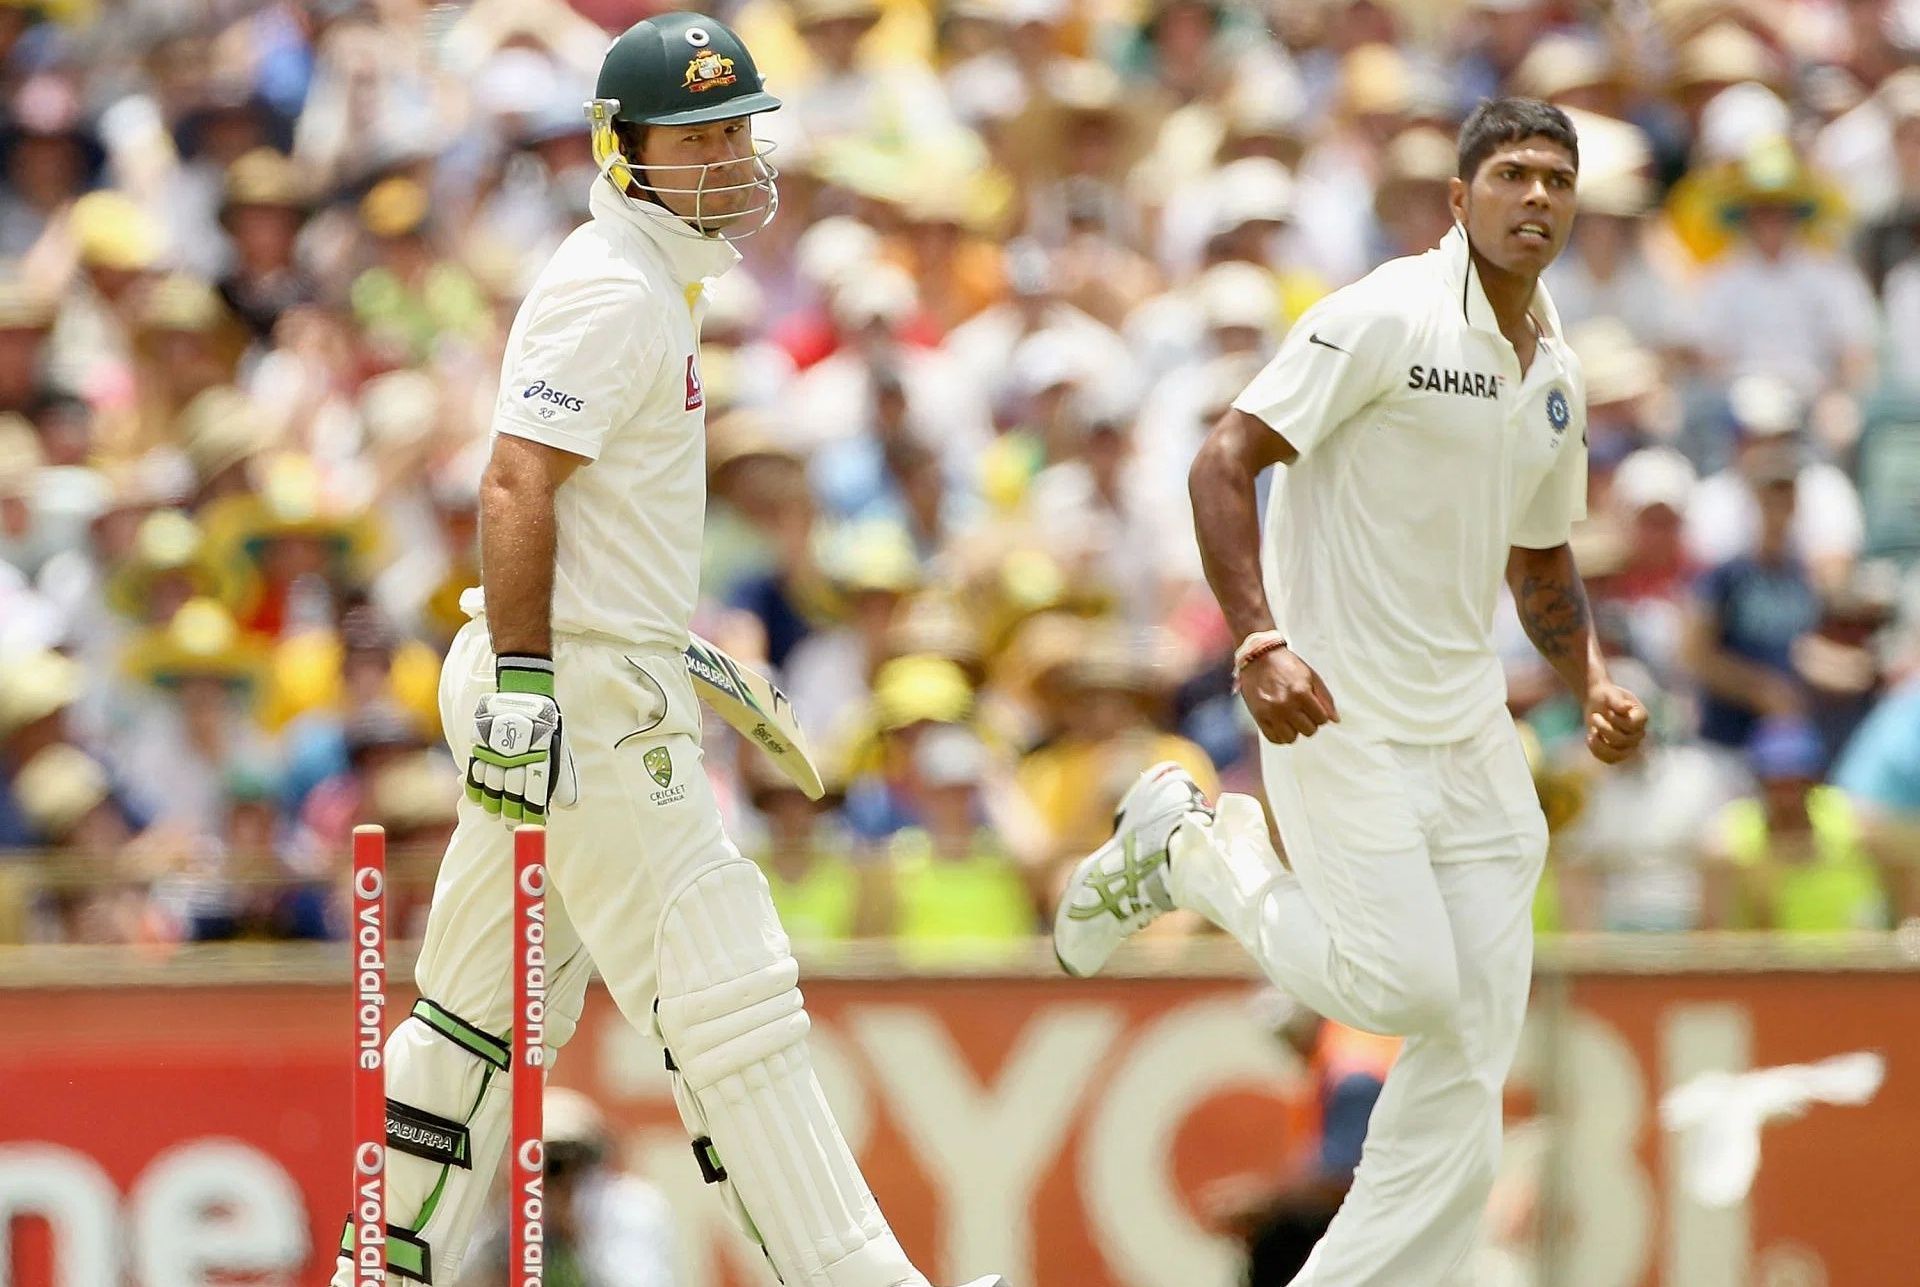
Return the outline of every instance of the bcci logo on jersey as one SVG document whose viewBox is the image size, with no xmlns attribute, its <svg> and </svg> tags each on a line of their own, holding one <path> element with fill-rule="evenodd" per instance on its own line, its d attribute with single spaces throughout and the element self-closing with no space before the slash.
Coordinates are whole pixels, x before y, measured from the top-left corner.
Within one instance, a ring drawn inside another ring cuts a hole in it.
<svg viewBox="0 0 1920 1287">
<path fill-rule="evenodd" d="M 1563 391 L 1557 387 L 1551 390 L 1546 401 L 1547 417 L 1556 440 L 1566 429 L 1570 421 L 1570 408 L 1568 400 Z"/>
</svg>

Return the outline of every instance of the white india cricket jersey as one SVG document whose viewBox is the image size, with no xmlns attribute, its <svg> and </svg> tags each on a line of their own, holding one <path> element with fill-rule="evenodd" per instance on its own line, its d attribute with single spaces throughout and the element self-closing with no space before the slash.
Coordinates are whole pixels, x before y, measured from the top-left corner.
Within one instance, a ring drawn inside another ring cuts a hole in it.
<svg viewBox="0 0 1920 1287">
<path fill-rule="evenodd" d="M 1544 287 L 1536 292 L 1531 313 L 1544 338 L 1524 379 L 1472 266 L 1464 233 L 1457 227 L 1434 250 L 1388 263 L 1310 308 L 1291 329 L 1279 351 L 1233 403 L 1283 435 L 1301 454 L 1277 479 L 1263 537 L 1263 567 L 1274 618 L 1296 652 L 1323 676 L 1347 726 L 1397 741 L 1431 743 L 1459 740 L 1477 730 L 1505 700 L 1504 676 L 1491 642 L 1492 621 L 1511 546 L 1550 548 L 1568 540 L 1571 523 L 1585 514 L 1586 438 L 1584 383 Z"/>
<path fill-rule="evenodd" d="M 515 317 L 504 356 L 492 430 L 555 447 L 593 462 L 576 470 L 556 493 L 557 547 L 552 615 L 554 633 L 596 636 L 623 643 L 684 647 L 698 592 L 706 487 L 704 406 L 698 366 L 698 332 L 705 307 L 701 284 L 733 267 L 740 256 L 726 240 L 686 236 L 672 215 L 650 206 L 631 206 L 598 177 L 590 197 L 591 220 L 568 236 L 543 270 Z M 462 609 L 477 615 L 483 604 L 477 587 L 463 594 Z"/>
</svg>

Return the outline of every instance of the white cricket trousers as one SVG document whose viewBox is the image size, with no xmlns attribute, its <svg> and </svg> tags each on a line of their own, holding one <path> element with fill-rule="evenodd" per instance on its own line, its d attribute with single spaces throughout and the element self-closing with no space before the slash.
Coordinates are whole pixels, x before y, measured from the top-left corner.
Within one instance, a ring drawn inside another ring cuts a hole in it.
<svg viewBox="0 0 1920 1287">
<path fill-rule="evenodd" d="M 1213 822 L 1184 824 L 1173 838 L 1171 885 L 1176 901 L 1202 911 L 1238 939 L 1277 985 L 1326 1016 L 1353 1027 L 1406 1038 L 1373 1113 L 1353 1188 L 1293 1287 L 1438 1287 L 1450 1283 L 1472 1248 L 1502 1144 L 1502 1087 L 1516 1051 L 1531 981 L 1533 900 L 1548 839 L 1523 749 L 1504 709 L 1471 737 L 1443 745 L 1398 744 L 1332 724 L 1286 747 L 1263 742 L 1263 778 L 1293 875 L 1279 871 L 1257 803 L 1245 796 L 1223 796 Z"/>
<path fill-rule="evenodd" d="M 700 709 L 678 652 L 563 637 L 555 639 L 556 698 L 579 777 L 579 804 L 550 813 L 547 840 L 548 1053 L 566 1044 L 577 1022 L 592 965 L 627 1019 L 662 1036 L 674 1061 L 676 1099 L 693 1135 L 712 1140 L 697 1161 L 738 1219 L 744 1213 L 787 1287 L 926 1287 L 893 1238 L 831 1117 L 808 1061 L 797 973 L 760 872 L 726 838 L 702 761 Z M 422 1002 L 387 1040 L 390 1137 L 399 1128 L 389 1154 L 389 1282 L 455 1282 L 506 1143 L 510 1119 L 506 1045 L 512 1025 L 511 831 L 462 795 L 456 832 L 440 867 L 416 976 Z M 464 764 L 478 700 L 494 690 L 494 660 L 483 621 L 472 621 L 455 638 L 441 676 L 440 711 L 451 748 Z M 350 1282 L 343 1259 L 333 1283 Z"/>
</svg>

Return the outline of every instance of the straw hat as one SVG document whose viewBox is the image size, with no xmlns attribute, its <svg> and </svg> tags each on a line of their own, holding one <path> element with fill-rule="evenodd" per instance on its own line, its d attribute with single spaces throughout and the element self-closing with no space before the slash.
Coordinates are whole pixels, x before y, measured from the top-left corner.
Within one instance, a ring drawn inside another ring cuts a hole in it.
<svg viewBox="0 0 1920 1287">
<path fill-rule="evenodd" d="M 1340 100 L 1346 111 L 1356 115 L 1400 115 L 1406 111 L 1411 101 L 1409 86 L 1411 75 L 1406 59 L 1393 45 L 1372 43 L 1359 46 L 1349 52 L 1342 61 L 1340 72 Z"/>
<path fill-rule="evenodd" d="M 1269 157 L 1251 156 L 1235 160 L 1221 167 L 1211 181 L 1210 192 L 1214 205 L 1213 229 L 1217 234 L 1254 222 L 1286 223 L 1294 217 L 1296 192 L 1293 176 L 1283 164 Z"/>
<path fill-rule="evenodd" d="M 258 491 L 229 498 L 209 507 L 204 519 L 212 546 L 223 559 L 241 559 L 257 565 L 267 544 L 279 538 L 319 538 L 331 546 L 336 557 L 351 567 L 365 567 L 382 545 L 376 520 L 363 508 L 351 506 L 328 493 L 314 461 L 296 453 L 284 452 L 262 457 L 257 465 Z"/>
<path fill-rule="evenodd" d="M 1536 43 L 1515 69 L 1512 79 L 1514 92 L 1548 101 L 1572 91 L 1614 83 L 1619 78 L 1613 62 L 1604 47 L 1593 41 L 1562 34 L 1549 34 Z"/>
<path fill-rule="evenodd" d="M 908 655 L 884 663 L 875 678 L 872 700 L 876 726 L 885 733 L 925 722 L 948 723 L 963 722 L 973 714 L 974 689 L 961 667 L 947 658 L 923 655 Z"/>
<path fill-rule="evenodd" d="M 1660 366 L 1657 358 L 1639 344 L 1629 327 L 1616 317 L 1598 317 L 1570 328 L 1566 339 L 1580 360 L 1586 382 L 1589 405 L 1604 405 L 1634 400 L 1653 392 L 1660 384 Z"/>
<path fill-rule="evenodd" d="M 1674 88 L 1681 89 L 1714 84 L 1737 84 L 1750 81 L 1773 85 L 1779 81 L 1779 70 L 1773 55 L 1764 42 L 1744 27 L 1731 22 L 1719 22 L 1705 29 L 1685 42 L 1679 49 L 1672 77 Z"/>
<path fill-rule="evenodd" d="M 1377 215 L 1398 209 L 1416 189 L 1438 186 L 1443 189 L 1458 170 L 1458 155 L 1455 141 L 1430 126 L 1418 126 L 1399 132 L 1389 144 L 1384 155 L 1383 174 L 1375 193 L 1374 208 Z"/>
<path fill-rule="evenodd" d="M 381 374 L 368 381 L 361 391 L 359 401 L 360 418 L 371 445 L 376 449 L 405 447 L 423 440 L 435 430 L 440 406 L 440 393 L 433 377 L 420 370 L 399 369 Z"/>
<path fill-rule="evenodd" d="M 0 497 L 25 495 L 32 486 L 34 478 L 46 461 L 39 439 L 30 422 L 19 414 L 0 412 Z"/>
<path fill-rule="evenodd" d="M 245 153 L 228 167 L 223 180 L 223 198 L 220 215 L 223 226 L 233 209 L 244 206 L 281 208 L 303 212 L 310 208 L 308 184 L 300 167 L 287 156 L 270 147 L 260 147 Z"/>
<path fill-rule="evenodd" d="M 243 578 L 236 569 L 213 558 L 203 531 L 193 519 L 181 510 L 161 509 L 147 515 L 137 529 L 131 554 L 111 573 L 104 586 L 104 599 L 115 611 L 133 619 L 145 616 L 146 603 L 156 581 L 167 574 L 178 573 L 191 578 L 198 596 L 210 597 L 232 606 L 240 601 Z"/>
<path fill-rule="evenodd" d="M 10 735 L 20 729 L 63 710 L 77 700 L 82 690 L 83 674 L 79 663 L 62 654 L 48 650 L 32 653 L 10 660 L 0 671 L 0 736 Z"/>
<path fill-rule="evenodd" d="M 184 274 L 171 274 L 153 283 L 142 295 L 135 325 L 144 337 L 160 332 L 180 332 L 202 334 L 217 332 L 232 321 L 231 315 L 213 287 L 203 280 Z"/>
<path fill-rule="evenodd" d="M 882 15 L 879 0 L 793 0 L 790 6 L 795 27 L 803 31 L 810 26 L 842 19 L 858 20 L 870 26 L 877 23 Z"/>
<path fill-rule="evenodd" d="M 1206 326 L 1211 329 L 1250 328 L 1269 334 L 1274 332 L 1281 317 L 1279 296 L 1272 275 L 1262 268 L 1238 260 L 1212 265 L 1194 283 L 1194 294 Z"/>
<path fill-rule="evenodd" d="M 215 598 L 197 597 L 182 606 L 167 625 L 143 631 L 127 648 L 126 661 L 128 673 L 148 684 L 168 688 L 190 679 L 212 678 L 239 689 L 252 688 L 263 678 L 266 658 L 263 649 L 241 631 L 231 612 Z"/>
<path fill-rule="evenodd" d="M 83 267 L 140 273 L 157 265 L 165 240 L 159 224 L 143 207 L 125 194 L 107 188 L 82 195 L 74 202 L 69 214 L 69 230 Z"/>
<path fill-rule="evenodd" d="M 913 597 L 904 604 L 888 631 L 885 646 L 889 656 L 921 654 L 943 657 L 970 669 L 978 666 L 984 652 L 979 628 L 954 599 L 944 594 L 930 592 Z"/>
<path fill-rule="evenodd" d="M 228 384 L 205 389 L 186 404 L 176 421 L 175 434 L 200 483 L 235 465 L 247 461 L 262 453 L 270 444 L 270 427 L 263 412 L 248 395 Z"/>
<path fill-rule="evenodd" d="M 1685 456 L 1671 448 L 1656 447 L 1637 450 L 1626 457 L 1614 472 L 1611 483 L 1611 495 L 1620 510 L 1629 515 L 1636 515 L 1655 506 L 1662 506 L 1677 514 L 1685 513 L 1698 480 L 1696 471 Z"/>
<path fill-rule="evenodd" d="M 921 584 L 921 567 L 910 536 L 901 526 L 884 520 L 850 524 L 830 536 L 826 544 L 824 570 L 843 593 L 877 592 L 905 595 Z"/>
<path fill-rule="evenodd" d="M 359 208 L 360 220 L 366 231 L 379 238 L 398 238 L 414 234 L 426 223 L 430 208 L 430 198 L 426 188 L 415 180 L 401 175 L 381 180 L 362 199 Z"/>
<path fill-rule="evenodd" d="M 747 408 L 734 408 L 708 424 L 707 467 L 709 479 L 717 479 L 721 473 L 742 462 L 760 458 L 803 464 L 805 456 L 778 433 L 773 418 L 763 412 Z"/>
<path fill-rule="evenodd" d="M 32 289 L 9 272 L 0 274 L 0 331 L 44 331 L 50 329 L 57 316 L 57 304 L 41 292 Z"/>
<path fill-rule="evenodd" d="M 443 754 L 421 749 L 377 769 L 370 784 L 370 811 L 373 818 L 393 832 L 404 832 L 451 825 L 456 819 L 461 786 L 456 770 Z"/>
<path fill-rule="evenodd" d="M 111 797 L 111 784 L 104 767 L 78 747 L 62 742 L 39 751 L 20 771 L 12 784 L 15 797 L 32 828 L 55 843 L 63 842 L 87 815 Z"/>
</svg>

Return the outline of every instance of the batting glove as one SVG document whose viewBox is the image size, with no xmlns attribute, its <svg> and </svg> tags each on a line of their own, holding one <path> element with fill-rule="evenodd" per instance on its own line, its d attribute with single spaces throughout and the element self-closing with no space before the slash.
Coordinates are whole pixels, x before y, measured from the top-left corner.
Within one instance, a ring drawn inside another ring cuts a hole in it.
<svg viewBox="0 0 1920 1287">
<path fill-rule="evenodd" d="M 571 807 L 578 799 L 577 772 L 562 739 L 561 713 L 555 699 L 553 662 L 544 658 L 508 655 L 497 658 L 496 692 L 480 699 L 475 714 L 476 732 L 465 778 L 468 797 L 509 823 L 545 823 L 550 807 Z"/>
</svg>

